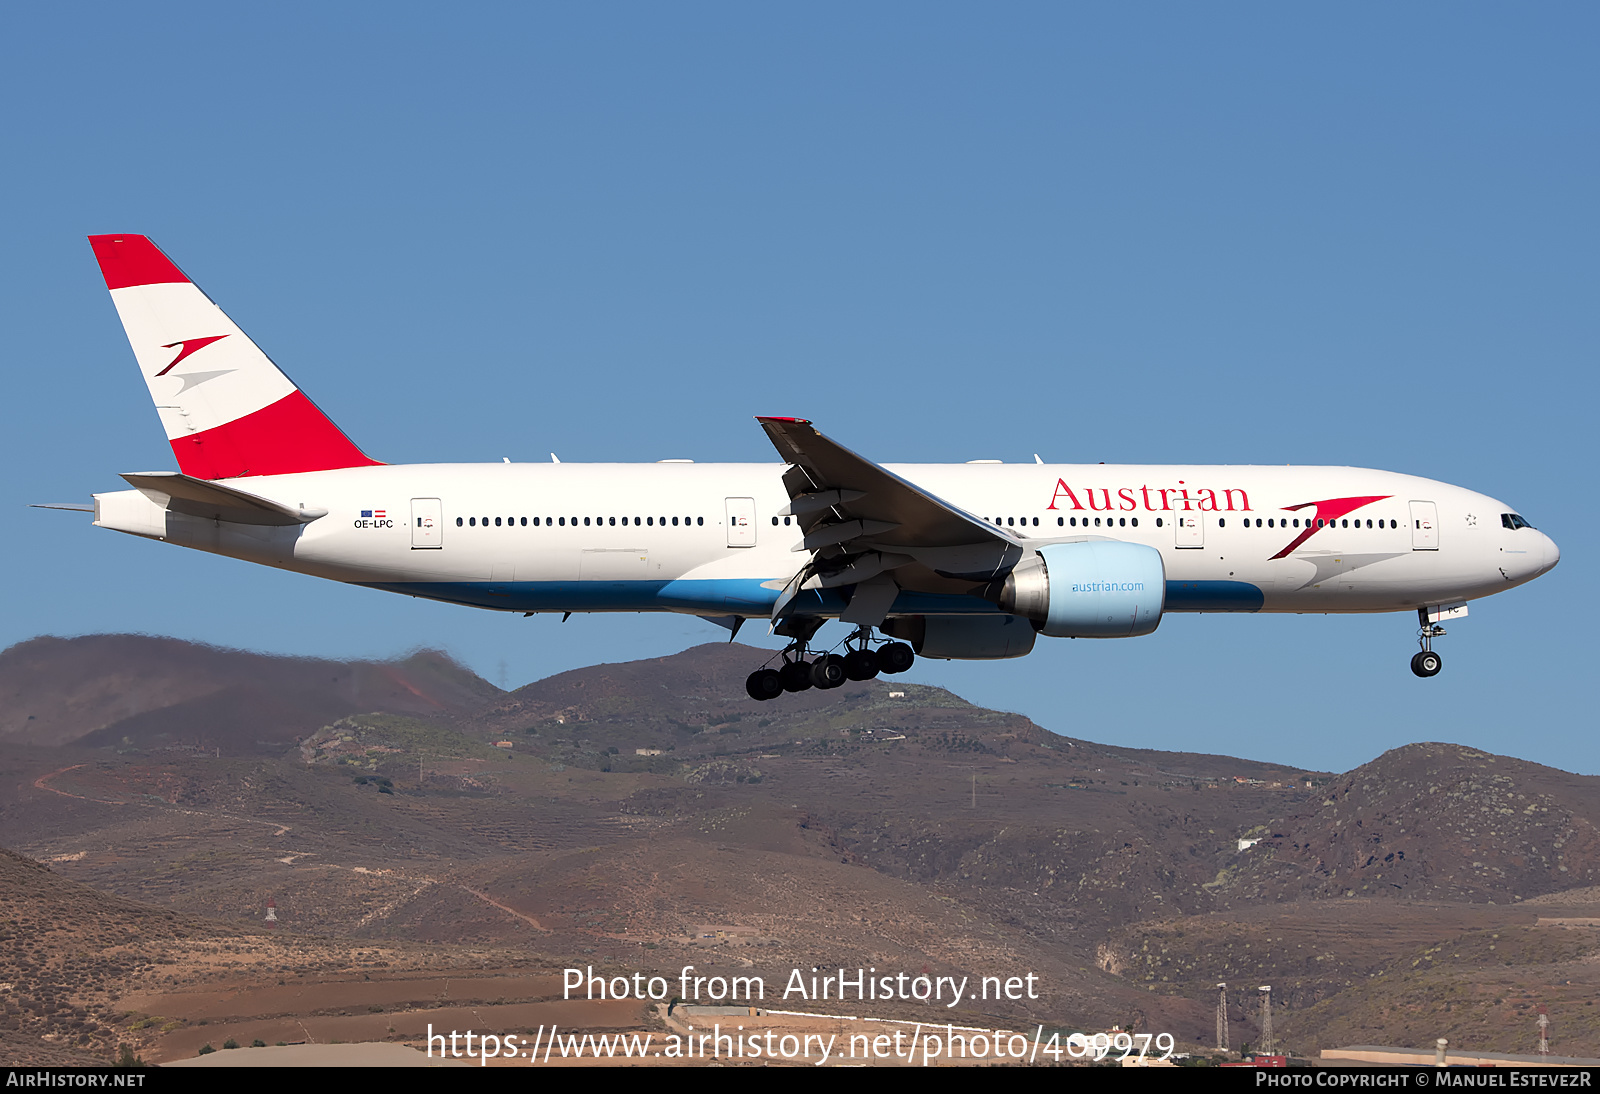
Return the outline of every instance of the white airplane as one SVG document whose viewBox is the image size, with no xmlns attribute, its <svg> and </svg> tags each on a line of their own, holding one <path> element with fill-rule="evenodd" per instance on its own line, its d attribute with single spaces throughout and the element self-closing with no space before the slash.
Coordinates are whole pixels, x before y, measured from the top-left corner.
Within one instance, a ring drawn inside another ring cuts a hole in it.
<svg viewBox="0 0 1600 1094">
<path fill-rule="evenodd" d="M 93 495 L 96 526 L 317 576 L 442 601 L 511 612 L 675 612 L 700 616 L 733 630 L 756 617 L 790 640 L 775 668 L 757 668 L 746 684 L 755 699 L 908 669 L 915 656 L 950 659 L 1005 659 L 1030 653 L 1038 636 L 1106 638 L 1149 635 L 1168 612 L 1418 613 L 1421 628 L 1412 672 L 1433 677 L 1443 663 L 1431 644 L 1472 600 L 1523 584 L 1557 565 L 1558 547 L 1503 502 L 1423 477 L 1356 468 L 1025 464 L 878 465 L 842 447 L 799 418 L 758 417 L 785 465 L 691 463 L 395 465 L 381 464 L 358 449 L 191 280 L 144 236 L 104 235 L 90 241 L 181 470 L 124 474 L 134 489 Z M 812 638 L 832 618 L 855 627 L 836 653 L 812 653 Z"/>
</svg>

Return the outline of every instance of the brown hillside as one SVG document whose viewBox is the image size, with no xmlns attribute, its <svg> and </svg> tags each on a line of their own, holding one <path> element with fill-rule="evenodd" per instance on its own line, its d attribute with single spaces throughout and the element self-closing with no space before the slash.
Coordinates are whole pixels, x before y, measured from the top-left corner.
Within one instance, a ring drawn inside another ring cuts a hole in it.
<svg viewBox="0 0 1600 1094">
<path fill-rule="evenodd" d="M 0 740 L 39 745 L 87 744 L 158 748 L 182 745 L 232 754 L 282 752 L 293 739 L 349 714 L 376 711 L 427 716 L 451 715 L 482 705 L 500 691 L 435 651 L 425 651 L 396 662 L 341 662 L 304 658 L 284 658 L 138 635 L 102 635 L 71 638 L 40 637 L 0 652 Z"/>
<path fill-rule="evenodd" d="M 221 1003 L 194 1001 L 236 979 L 256 1009 L 236 1007 L 238 1041 L 295 1039 L 291 1021 L 367 1022 L 378 1036 L 406 1037 L 441 1017 L 389 978 L 419 962 L 501 969 L 511 960 L 635 969 L 738 968 L 781 982 L 792 968 L 870 966 L 980 975 L 1011 968 L 1037 972 L 1045 993 L 1026 1005 L 980 1000 L 957 1009 L 975 1021 L 1169 1030 L 1191 1045 L 1208 1041 L 1217 981 L 1244 987 L 1234 1000 L 1235 1042 L 1252 1038 L 1253 984 L 1273 983 L 1283 1041 L 1305 1052 L 1344 1040 L 1410 1044 L 1431 1030 L 1464 1044 L 1516 1046 L 1533 1007 L 1549 1004 L 1568 1050 L 1594 1055 L 1595 1011 L 1597 780 L 1450 745 L 1410 745 L 1337 777 L 1222 756 L 1133 750 L 1050 733 L 1020 715 L 977 707 L 942 689 L 887 678 L 755 704 L 742 694 L 742 679 L 767 653 L 719 643 L 648 661 L 576 670 L 436 716 L 363 713 L 332 719 L 287 750 L 285 725 L 317 713 L 317 697 L 248 678 L 117 719 L 76 748 L 0 743 L 0 828 L 63 875 L 235 931 L 234 940 L 191 939 L 133 971 L 141 991 L 125 1009 L 193 1022 L 141 1042 L 168 1055 L 191 1053 L 218 1031 L 198 1024 Z M 33 914 L 18 934 L 39 970 L 83 960 L 72 936 L 43 930 L 52 914 Z M 348 983 L 358 1013 L 333 1012 L 300 977 L 308 962 Z M 201 726 L 230 741 L 219 758 L 185 747 L 126 749 L 119 738 L 183 744 Z M 57 1000 L 44 1030 L 62 1036 L 83 1008 L 113 999 L 106 994 Z M 275 899 L 280 929 L 256 935 L 267 899 Z M 1056 729 L 1093 734 L 1062 711 Z M 350 963 L 337 947 L 375 954 Z M 19 984 L 45 979 L 19 968 Z"/>
<path fill-rule="evenodd" d="M 1600 778 L 1571 774 L 1532 763 L 1449 744 L 1422 743 L 1395 749 L 1335 780 L 1305 809 L 1274 823 L 1271 837 L 1235 859 L 1224 891 L 1248 901 L 1355 896 L 1503 903 L 1600 883 Z"/>
</svg>

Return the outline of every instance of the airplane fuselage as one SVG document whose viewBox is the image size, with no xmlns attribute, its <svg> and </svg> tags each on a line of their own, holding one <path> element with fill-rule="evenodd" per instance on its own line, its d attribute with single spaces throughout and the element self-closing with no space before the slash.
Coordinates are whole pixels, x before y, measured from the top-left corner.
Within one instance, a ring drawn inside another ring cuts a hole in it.
<svg viewBox="0 0 1600 1094">
<path fill-rule="evenodd" d="M 231 480 L 227 484 L 294 506 L 327 509 L 327 515 L 295 527 L 248 526 L 172 513 L 135 490 L 97 496 L 99 525 L 312 575 L 479 607 L 522 612 L 672 611 L 711 616 L 765 616 L 804 559 L 800 529 L 780 512 L 789 501 L 778 464 L 649 464 L 388 465 Z M 1391 612 L 1483 597 L 1524 583 L 1552 567 L 1559 555 L 1550 539 L 1530 526 L 1507 527 L 1513 508 L 1482 494 L 1428 479 L 1374 470 L 1340 467 L 981 464 L 888 466 L 888 470 L 1024 542 L 1103 537 L 1157 548 L 1166 570 L 1166 611 Z M 989 600 L 957 593 L 902 592 L 890 614 L 967 614 L 999 611 Z M 843 597 L 824 595 L 823 608 L 843 609 Z"/>
</svg>

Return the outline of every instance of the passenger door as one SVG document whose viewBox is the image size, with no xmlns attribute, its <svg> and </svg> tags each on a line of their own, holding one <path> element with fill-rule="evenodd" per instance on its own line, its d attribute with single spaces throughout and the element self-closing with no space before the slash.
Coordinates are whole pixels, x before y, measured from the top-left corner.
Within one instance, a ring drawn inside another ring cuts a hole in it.
<svg viewBox="0 0 1600 1094">
<path fill-rule="evenodd" d="M 443 522 L 441 501 L 437 498 L 414 498 L 411 502 L 411 545 L 413 549 L 436 549 L 442 547 Z"/>
<path fill-rule="evenodd" d="M 1439 535 L 1436 503 L 1429 501 L 1419 501 L 1413 500 L 1409 504 L 1412 528 L 1412 538 L 1413 550 L 1439 550 Z"/>
<path fill-rule="evenodd" d="M 754 498 L 726 498 L 727 544 L 730 547 L 752 547 L 756 545 L 757 530 Z"/>
<path fill-rule="evenodd" d="M 1175 519 L 1175 547 L 1180 548 L 1204 548 L 1203 514 L 1180 514 Z"/>
</svg>

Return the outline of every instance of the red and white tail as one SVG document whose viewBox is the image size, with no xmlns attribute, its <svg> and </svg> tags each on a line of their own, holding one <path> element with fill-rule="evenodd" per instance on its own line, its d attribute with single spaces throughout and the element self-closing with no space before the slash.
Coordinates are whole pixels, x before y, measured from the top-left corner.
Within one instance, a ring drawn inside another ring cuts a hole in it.
<svg viewBox="0 0 1600 1094">
<path fill-rule="evenodd" d="M 88 237 L 183 474 L 209 480 L 325 470 L 377 464 L 358 449 L 201 290 L 144 235 L 101 235 Z"/>
</svg>

